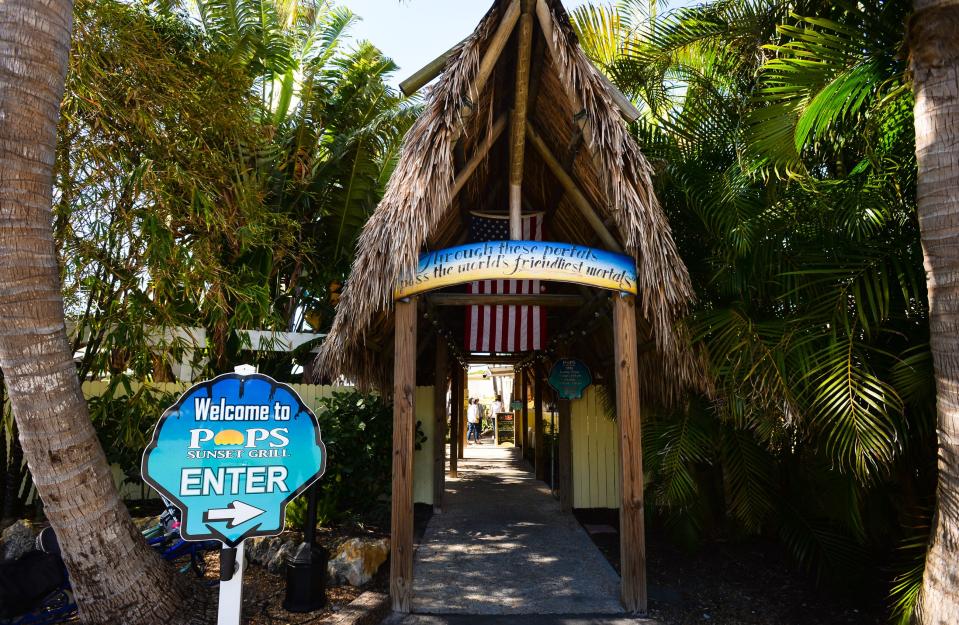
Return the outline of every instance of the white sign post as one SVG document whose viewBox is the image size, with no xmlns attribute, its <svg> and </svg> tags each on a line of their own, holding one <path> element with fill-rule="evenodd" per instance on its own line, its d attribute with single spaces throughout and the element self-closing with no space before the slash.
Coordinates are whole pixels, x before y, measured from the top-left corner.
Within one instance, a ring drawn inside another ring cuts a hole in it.
<svg viewBox="0 0 959 625">
<path fill-rule="evenodd" d="M 244 560 L 245 540 L 235 548 L 235 567 L 228 581 L 222 581 L 226 575 L 221 571 L 217 625 L 240 625 L 242 609 L 242 595 Z M 225 564 L 221 558 L 221 567 Z"/>
</svg>

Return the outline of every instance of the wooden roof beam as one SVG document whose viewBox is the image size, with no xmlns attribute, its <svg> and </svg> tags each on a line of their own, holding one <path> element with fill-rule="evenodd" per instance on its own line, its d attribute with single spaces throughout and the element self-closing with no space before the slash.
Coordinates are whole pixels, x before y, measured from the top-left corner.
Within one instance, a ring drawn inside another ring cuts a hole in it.
<svg viewBox="0 0 959 625">
<path fill-rule="evenodd" d="M 532 49 L 533 17 L 531 13 L 533 0 L 521 0 L 521 15 L 519 19 L 519 31 L 515 83 L 514 105 L 511 124 L 510 153 L 510 172 L 509 176 L 510 186 L 509 204 L 510 214 L 510 238 L 514 240 L 522 239 L 522 184 L 523 180 L 526 136 L 525 128 L 527 119 L 528 101 L 530 82 L 530 65 Z"/>
<path fill-rule="evenodd" d="M 409 97 L 414 94 L 427 84 L 436 78 L 444 69 L 449 60 L 459 47 L 463 44 L 465 40 L 461 41 L 400 83 L 399 87 L 404 96 Z"/>
<path fill-rule="evenodd" d="M 623 93 L 601 72 L 591 65 L 596 74 L 600 79 L 610 97 L 616 105 L 624 119 L 629 122 L 636 121 L 642 114 Z M 536 13 L 549 48 L 555 61 L 558 57 L 555 39 L 555 26 L 552 15 L 546 0 L 537 0 Z M 572 88 L 567 88 L 568 95 L 577 112 L 583 110 L 583 104 Z"/>
<path fill-rule="evenodd" d="M 582 295 L 573 294 L 477 294 L 450 292 L 437 292 L 426 296 L 429 304 L 436 307 L 449 307 L 475 305 L 504 305 L 580 308 L 588 302 Z"/>
<path fill-rule="evenodd" d="M 450 195 L 450 201 L 458 195 L 473 174 L 486 157 L 494 144 L 501 135 L 505 129 L 507 118 L 505 114 L 499 117 L 493 125 L 490 132 L 481 144 L 478 145 L 476 151 L 460 172 L 456 176 Z"/>
<path fill-rule="evenodd" d="M 571 175 L 565 169 L 536 130 L 528 122 L 527 133 L 530 141 L 555 177 L 560 183 L 575 206 L 579 209 L 608 249 L 618 252 L 622 252 L 622 248 L 601 219 L 586 196 L 580 189 Z"/>
<path fill-rule="evenodd" d="M 481 61 L 476 75 L 465 95 L 466 100 L 460 110 L 460 117 L 461 121 L 458 134 L 462 134 L 466 124 L 473 112 L 474 107 L 494 70 L 495 66 L 521 15 L 521 0 L 512 0 L 505 11 L 497 29 L 491 38 L 489 45 Z"/>
</svg>

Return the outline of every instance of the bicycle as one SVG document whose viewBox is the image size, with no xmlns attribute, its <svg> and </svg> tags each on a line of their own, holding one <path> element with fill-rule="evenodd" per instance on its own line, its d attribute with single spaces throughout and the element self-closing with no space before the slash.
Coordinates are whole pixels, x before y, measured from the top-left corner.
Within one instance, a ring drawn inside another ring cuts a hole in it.
<svg viewBox="0 0 959 625">
<path fill-rule="evenodd" d="M 142 531 L 144 537 L 149 545 L 158 551 L 164 560 L 174 563 L 188 556 L 189 561 L 178 568 L 180 574 L 192 570 L 197 577 L 203 579 L 205 572 L 205 561 L 202 554 L 207 551 L 219 551 L 222 545 L 216 541 L 192 542 L 184 541 L 179 533 L 180 513 L 170 502 L 164 499 L 165 507 L 157 524 Z M 63 566 L 63 583 L 43 599 L 33 611 L 6 620 L 0 619 L 0 625 L 58 625 L 77 621 L 77 609 L 66 569 Z M 60 556 L 60 549 L 52 528 L 45 528 L 37 538 L 36 549 L 49 555 Z M 216 585 L 219 581 L 210 581 L 210 585 Z"/>
</svg>

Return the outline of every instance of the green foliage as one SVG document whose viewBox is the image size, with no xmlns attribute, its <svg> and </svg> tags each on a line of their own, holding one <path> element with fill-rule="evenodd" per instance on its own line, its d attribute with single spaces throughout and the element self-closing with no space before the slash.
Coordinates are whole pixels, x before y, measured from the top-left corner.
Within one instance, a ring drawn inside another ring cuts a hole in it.
<svg viewBox="0 0 959 625">
<path fill-rule="evenodd" d="M 267 145 L 268 135 L 255 121 L 258 103 L 251 95 L 251 77 L 211 48 L 208 41 L 187 22 L 172 16 L 155 16 L 136 5 L 109 1 L 76 3 L 76 29 L 62 112 L 56 166 L 55 234 L 62 261 L 66 310 L 74 330 L 75 349 L 83 349 L 80 375 L 131 372 L 140 377 L 170 378 L 165 359 L 186 347 L 184 338 L 165 331 L 175 326 L 212 328 L 215 352 L 222 353 L 229 328 L 269 326 L 273 317 L 268 285 L 270 265 L 253 262 L 251 251 L 269 245 L 280 254 L 291 245 L 294 228 L 283 216 L 262 210 L 260 178 L 254 169 L 256 152 Z"/>
<path fill-rule="evenodd" d="M 104 393 L 87 401 L 90 415 L 109 463 L 118 465 L 123 469 L 126 480 L 137 484 L 142 483 L 140 462 L 160 413 L 167 407 L 176 403 L 177 394 L 168 392 L 146 385 L 140 385 L 136 390 L 125 375 L 112 378 L 109 386 Z"/>
<path fill-rule="evenodd" d="M 337 521 L 361 519 L 381 523 L 388 521 L 392 467 L 392 406 L 377 396 L 354 392 L 335 392 L 331 397 L 322 399 L 318 411 L 322 436 L 328 455 L 326 472 L 318 484 L 317 517 L 321 524 Z M 303 496 L 287 509 L 287 526 L 299 528 L 303 526 L 307 498 Z M 421 428 L 421 423 L 417 423 L 415 443 L 418 450 L 426 439 Z"/>
<path fill-rule="evenodd" d="M 912 532 L 903 538 L 899 546 L 900 557 L 902 562 L 898 568 L 900 572 L 893 580 L 893 584 L 890 592 L 892 621 L 896 625 L 912 625 L 919 602 L 925 565 L 925 559 L 930 533 L 930 528 L 927 515 L 914 527 L 910 528 Z"/>
<path fill-rule="evenodd" d="M 236 329 L 325 330 L 332 316 L 331 284 L 345 279 L 360 228 L 378 202 L 395 161 L 402 137 L 417 112 L 387 84 L 395 65 L 367 42 L 348 50 L 343 40 L 357 17 L 334 3 L 215 0 L 185 7 L 176 2 L 130 3 L 77 1 L 76 33 L 63 106 L 56 166 L 56 237 L 63 267 L 65 301 L 76 350 L 81 350 L 80 377 L 128 374 L 163 382 L 172 378 L 170 367 L 188 350 L 205 373 L 228 371 L 239 361 L 250 361 Z M 295 359 L 306 365 L 309 349 L 298 355 L 258 355 L 256 365 L 282 379 L 290 380 Z M 175 328 L 205 328 L 208 342 L 199 344 Z"/>
<path fill-rule="evenodd" d="M 699 304 L 689 326 L 707 356 L 717 399 L 692 398 L 681 411 L 647 411 L 644 441 L 652 506 L 685 539 L 717 532 L 776 534 L 801 566 L 822 579 L 859 580 L 875 562 L 894 559 L 887 546 L 905 538 L 900 520 L 933 494 L 935 479 L 934 393 L 928 346 L 928 315 L 916 211 L 912 93 L 901 52 L 909 2 L 848 3 L 721 0 L 660 15 L 637 13 L 633 2 L 576 11 L 573 18 L 589 53 L 645 114 L 633 129 L 657 170 L 658 192 L 695 283 Z"/>
</svg>

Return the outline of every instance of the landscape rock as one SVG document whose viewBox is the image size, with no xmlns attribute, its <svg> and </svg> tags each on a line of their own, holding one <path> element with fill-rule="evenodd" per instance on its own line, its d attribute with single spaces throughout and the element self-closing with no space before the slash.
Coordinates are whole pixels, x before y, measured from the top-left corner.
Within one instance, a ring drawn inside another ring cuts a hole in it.
<svg viewBox="0 0 959 625">
<path fill-rule="evenodd" d="M 284 572 L 289 558 L 295 553 L 296 548 L 296 544 L 291 540 L 287 542 L 283 542 L 275 554 L 269 561 L 267 565 L 268 571 L 275 574 L 280 574 Z"/>
<path fill-rule="evenodd" d="M 245 552 L 245 559 L 249 562 L 262 565 L 269 561 L 265 558 L 273 543 L 277 540 L 276 537 L 256 537 L 247 541 Z"/>
<path fill-rule="evenodd" d="M 328 573 L 332 583 L 341 583 L 345 581 L 353 586 L 358 587 L 368 583 L 375 575 L 379 568 L 386 560 L 390 552 L 389 540 L 384 538 L 375 540 L 356 538 L 345 541 L 338 549 L 328 565 Z"/>
<path fill-rule="evenodd" d="M 33 524 L 28 520 L 23 519 L 18 521 L 4 530 L 0 536 L 0 540 L 2 560 L 13 560 L 17 559 L 26 553 L 34 549 L 37 531 Z"/>
</svg>

